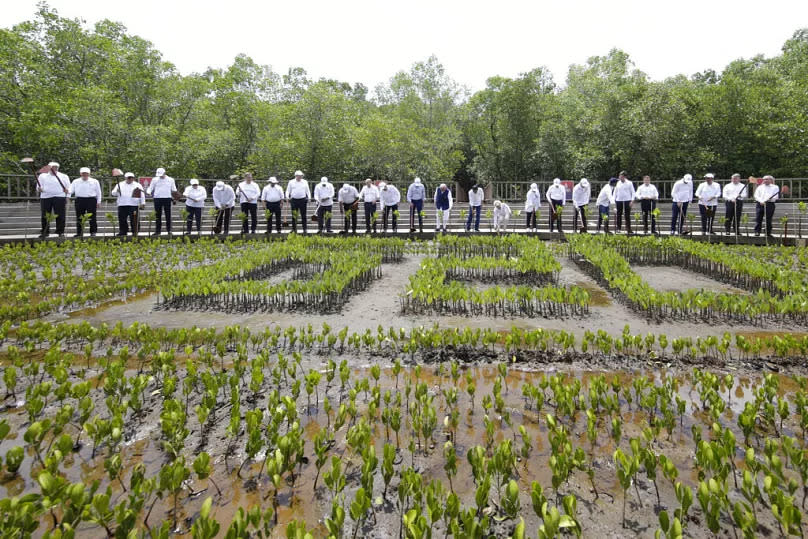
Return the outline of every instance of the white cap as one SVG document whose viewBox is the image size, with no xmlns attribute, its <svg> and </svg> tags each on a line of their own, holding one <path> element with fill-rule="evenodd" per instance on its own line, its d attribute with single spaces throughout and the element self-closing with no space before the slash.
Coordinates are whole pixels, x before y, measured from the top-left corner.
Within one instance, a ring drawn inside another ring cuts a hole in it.
<svg viewBox="0 0 808 539">
<path fill-rule="evenodd" d="M 324 176 L 322 176 L 320 181 L 322 182 L 320 183 L 324 183 L 323 184 L 328 182 L 328 178 Z"/>
<path fill-rule="evenodd" d="M 222 182 L 221 180 L 216 182 L 216 186 L 217 188 L 221 188 L 225 185 L 223 181 Z"/>
<path fill-rule="evenodd" d="M 124 175 L 125 179 L 126 178 L 130 177 L 133 178 L 136 176 L 131 172 L 126 172 Z"/>
<path fill-rule="evenodd" d="M 277 178 L 273 176 L 272 175 L 269 179 L 269 182 L 274 184 L 279 182 L 278 181 Z"/>
<path fill-rule="evenodd" d="M 387 184 L 384 182 L 380 182 L 378 186 L 381 189 L 385 189 L 387 188 Z"/>
<path fill-rule="evenodd" d="M 686 182 L 688 182 L 692 181 L 692 175 L 688 174 L 686 174 L 683 176 L 683 180 Z"/>
<path fill-rule="evenodd" d="M 81 167 L 79 172 L 81 173 L 79 174 L 83 174 L 85 173 L 90 174 L 91 171 L 90 168 L 86 167 Z"/>
<path fill-rule="evenodd" d="M 419 177 L 415 177 L 414 179 L 414 183 L 421 183 L 421 179 Z"/>
<path fill-rule="evenodd" d="M 537 183 L 532 183 L 530 186 L 530 190 L 535 191 L 539 190 L 538 189 L 538 187 Z"/>
<path fill-rule="evenodd" d="M 704 178 L 714 179 L 715 177 L 713 173 L 709 173 L 705 174 Z"/>
<path fill-rule="evenodd" d="M 560 185 L 561 182 L 560 178 L 554 178 L 553 181 L 553 185 Z"/>
<path fill-rule="evenodd" d="M 156 176 L 160 177 L 161 176 L 165 175 L 166 172 L 164 168 L 160 167 L 161 168 L 157 168 L 156 172 Z"/>
<path fill-rule="evenodd" d="M 48 163 L 49 168 L 50 167 L 58 167 L 60 166 L 58 162 L 52 161 Z"/>
<path fill-rule="evenodd" d="M 367 178 L 363 181 L 366 183 L 372 183 L 372 179 L 368 178 Z"/>
<path fill-rule="evenodd" d="M 194 178 L 195 179 L 191 179 L 190 182 L 191 185 L 199 185 L 199 180 Z"/>
<path fill-rule="evenodd" d="M 776 179 L 772 176 L 770 175 L 766 175 L 761 178 L 765 181 L 766 180 L 774 181 Z"/>
<path fill-rule="evenodd" d="M 296 170 L 294 174 L 296 176 L 302 176 L 304 175 L 302 171 L 298 170 Z"/>
<path fill-rule="evenodd" d="M 494 206 L 498 208 L 500 207 L 502 203 L 501 202 L 500 200 L 496 200 L 495 202 L 494 200 Z"/>
<path fill-rule="evenodd" d="M 585 187 L 589 186 L 589 183 L 587 179 L 586 178 L 582 178 L 580 181 L 580 185 L 584 186 Z"/>
<path fill-rule="evenodd" d="M 347 188 L 350 187 L 349 183 L 344 183 L 343 186 L 343 188 Z"/>
</svg>

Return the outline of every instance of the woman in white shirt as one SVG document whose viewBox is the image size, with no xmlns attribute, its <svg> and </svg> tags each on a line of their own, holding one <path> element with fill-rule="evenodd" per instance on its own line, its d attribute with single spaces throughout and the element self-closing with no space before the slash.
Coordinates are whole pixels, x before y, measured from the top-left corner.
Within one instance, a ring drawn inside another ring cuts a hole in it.
<svg viewBox="0 0 808 539">
<path fill-rule="evenodd" d="M 186 220 L 186 233 L 190 235 L 192 226 L 192 221 L 196 220 L 196 226 L 197 234 L 201 234 L 201 228 L 202 210 L 207 196 L 206 189 L 199 185 L 199 179 L 190 179 L 190 185 L 184 191 L 183 195 L 186 199 L 186 210 L 188 213 Z"/>
</svg>

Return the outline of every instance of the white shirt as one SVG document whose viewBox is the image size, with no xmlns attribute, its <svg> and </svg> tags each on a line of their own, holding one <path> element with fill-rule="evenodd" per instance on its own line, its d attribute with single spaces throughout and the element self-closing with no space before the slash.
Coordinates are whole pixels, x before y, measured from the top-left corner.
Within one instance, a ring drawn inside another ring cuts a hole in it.
<svg viewBox="0 0 808 539">
<path fill-rule="evenodd" d="M 483 202 L 484 198 L 484 191 L 481 187 L 476 190 L 469 190 L 468 195 L 469 205 L 473 207 L 481 206 Z"/>
<path fill-rule="evenodd" d="M 547 199 L 550 204 L 553 200 L 561 202 L 561 205 L 565 205 L 566 193 L 566 189 L 562 184 L 557 185 L 553 184 L 547 189 L 546 196 Z"/>
<path fill-rule="evenodd" d="M 745 190 L 745 185 L 739 181 L 738 183 L 731 182 L 726 184 L 723 189 L 723 198 L 727 201 L 735 201 L 739 199 L 743 200 L 743 199 L 747 197 L 748 192 L 748 188 Z"/>
<path fill-rule="evenodd" d="M 527 193 L 526 197 L 525 210 L 526 212 L 531 213 L 535 211 L 541 207 L 541 199 L 539 191 L 530 189 Z"/>
<path fill-rule="evenodd" d="M 693 182 L 685 182 L 683 178 L 674 183 L 671 193 L 672 201 L 675 203 L 688 203 L 692 201 L 693 197 Z"/>
<path fill-rule="evenodd" d="M 616 202 L 621 202 L 630 201 L 634 199 L 635 189 L 632 182 L 628 180 L 622 181 L 619 180 L 615 186 L 613 197 Z"/>
<path fill-rule="evenodd" d="M 399 190 L 395 186 L 387 184 L 385 188 L 380 190 L 380 195 L 381 207 L 397 205 L 401 200 L 401 196 Z"/>
<path fill-rule="evenodd" d="M 146 200 L 144 191 L 139 183 L 133 180 L 132 183 L 122 182 L 117 184 L 112 190 L 111 195 L 117 198 L 117 206 L 132 206 L 145 205 Z M 139 197 L 133 197 L 132 195 L 135 189 L 140 189 L 140 193 Z"/>
<path fill-rule="evenodd" d="M 310 189 L 307 180 L 303 179 L 300 180 L 294 179 L 288 183 L 285 194 L 287 199 L 308 199 L 312 198 Z"/>
<path fill-rule="evenodd" d="M 607 183 L 601 189 L 598 196 L 596 203 L 599 206 L 611 206 L 614 202 L 612 186 Z"/>
<path fill-rule="evenodd" d="M 359 193 L 359 197 L 366 203 L 375 203 L 379 198 L 380 194 L 378 189 L 375 185 L 371 184 L 363 186 Z"/>
<path fill-rule="evenodd" d="M 338 202 L 346 204 L 353 204 L 359 197 L 359 193 L 356 188 L 350 185 L 344 185 L 338 192 Z"/>
<path fill-rule="evenodd" d="M 268 202 L 278 202 L 282 201 L 285 197 L 284 192 L 282 188 L 279 184 L 268 183 L 263 189 L 261 195 L 261 200 Z"/>
<path fill-rule="evenodd" d="M 772 183 L 768 185 L 762 184 L 757 186 L 754 192 L 754 199 L 758 202 L 762 204 L 766 202 L 774 202 L 779 199 L 779 187 Z"/>
<path fill-rule="evenodd" d="M 423 183 L 413 183 L 408 187 L 407 194 L 407 201 L 411 202 L 415 200 L 421 200 L 425 199 L 425 188 Z"/>
<path fill-rule="evenodd" d="M 71 184 L 68 176 L 58 171 L 55 175 L 51 172 L 39 174 L 37 190 L 41 193 L 40 198 L 55 198 L 59 197 L 63 198 L 67 197 L 65 190 L 70 188 Z"/>
<path fill-rule="evenodd" d="M 166 176 L 153 178 L 147 190 L 148 195 L 149 193 L 154 198 L 172 198 L 172 192 L 178 191 L 177 190 L 174 178 Z"/>
<path fill-rule="evenodd" d="M 314 198 L 318 201 L 321 206 L 327 207 L 333 205 L 334 189 L 333 185 L 330 183 L 321 183 L 316 184 L 314 191 Z"/>
<path fill-rule="evenodd" d="M 574 186 L 572 194 L 572 200 L 575 206 L 579 207 L 587 205 L 590 201 L 591 193 L 591 187 L 588 186 L 584 187 L 579 183 Z"/>
<path fill-rule="evenodd" d="M 239 203 L 247 203 L 256 204 L 261 192 L 260 188 L 255 181 L 249 182 L 243 181 L 238 185 L 239 195 Z"/>
<path fill-rule="evenodd" d="M 718 199 L 722 193 L 721 187 L 718 183 L 714 181 L 711 183 L 704 181 L 698 187 L 696 191 L 696 196 L 699 200 L 699 205 L 712 206 L 718 206 Z"/>
<path fill-rule="evenodd" d="M 190 207 L 199 208 L 204 207 L 204 202 L 207 197 L 206 189 L 199 184 L 195 187 L 190 185 L 185 188 L 183 195 L 186 199 L 186 206 Z"/>
<path fill-rule="evenodd" d="M 78 198 L 87 198 L 92 197 L 96 198 L 98 204 L 100 204 L 102 200 L 102 194 L 100 185 L 97 179 L 91 177 L 86 180 L 80 177 L 72 181 L 69 190 L 69 194 Z"/>
<path fill-rule="evenodd" d="M 659 196 L 657 188 L 652 184 L 646 184 L 642 183 L 636 190 L 635 199 L 642 200 L 658 200 Z"/>
<path fill-rule="evenodd" d="M 231 208 L 235 206 L 235 194 L 233 188 L 226 184 L 221 187 L 217 186 L 212 189 L 212 196 L 215 208 L 219 209 L 224 208 Z"/>
<path fill-rule="evenodd" d="M 494 207 L 493 212 L 494 228 L 498 228 L 500 226 L 506 226 L 509 219 L 512 213 L 510 207 L 505 203 L 501 203 L 500 208 Z"/>
</svg>

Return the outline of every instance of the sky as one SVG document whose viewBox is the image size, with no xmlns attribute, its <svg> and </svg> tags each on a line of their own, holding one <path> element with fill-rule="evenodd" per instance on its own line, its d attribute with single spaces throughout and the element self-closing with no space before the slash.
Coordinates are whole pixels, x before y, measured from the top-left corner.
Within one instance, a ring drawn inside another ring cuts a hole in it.
<svg viewBox="0 0 808 539">
<path fill-rule="evenodd" d="M 426 0 L 394 1 L 352 0 L 226 0 L 130 0 L 50 0 L 49 5 L 65 17 L 84 19 L 89 25 L 106 18 L 123 23 L 129 31 L 151 41 L 183 74 L 203 71 L 208 67 L 227 67 L 240 52 L 282 74 L 292 67 L 304 67 L 311 78 L 332 78 L 353 83 L 360 82 L 371 88 L 434 53 L 454 80 L 474 91 L 484 88 L 486 79 L 495 75 L 514 77 L 541 65 L 550 69 L 556 82 L 563 84 L 570 64 L 585 63 L 590 56 L 605 55 L 614 47 L 626 51 L 639 69 L 654 79 L 712 69 L 720 72 L 731 60 L 757 55 L 774 56 L 797 28 L 808 27 L 808 1 L 690 0 L 528 1 Z M 0 27 L 9 27 L 35 16 L 37 0 L 4 0 L 0 16 Z"/>
</svg>

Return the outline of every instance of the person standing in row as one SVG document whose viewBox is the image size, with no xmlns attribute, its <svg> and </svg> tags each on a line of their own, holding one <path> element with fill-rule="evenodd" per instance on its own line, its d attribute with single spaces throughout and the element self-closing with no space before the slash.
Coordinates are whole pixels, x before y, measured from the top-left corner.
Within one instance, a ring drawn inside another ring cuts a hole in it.
<svg viewBox="0 0 808 539">
<path fill-rule="evenodd" d="M 590 184 L 586 178 L 582 178 L 579 183 L 574 186 L 572 194 L 572 200 L 574 209 L 573 220 L 573 232 L 587 233 L 586 206 L 590 203 L 591 193 Z M 581 229 L 578 228 L 578 223 L 579 213 L 581 221 Z"/>
<path fill-rule="evenodd" d="M 189 181 L 190 185 L 184 190 L 183 195 L 186 199 L 186 209 L 187 213 L 186 224 L 186 233 L 190 235 L 192 227 L 192 221 L 195 220 L 197 233 L 201 234 L 201 227 L 202 211 L 207 195 L 206 189 L 199 184 L 199 180 L 194 178 Z"/>
<path fill-rule="evenodd" d="M 414 224 L 416 215 L 418 216 L 419 228 L 420 233 L 423 233 L 423 205 L 425 198 L 425 188 L 420 178 L 416 177 L 407 189 L 407 200 L 409 204 L 410 212 L 410 233 L 415 233 L 416 229 Z"/>
<path fill-rule="evenodd" d="M 494 202 L 493 217 L 493 223 L 494 231 L 498 233 L 503 232 L 507 232 L 507 227 L 512 213 L 510 207 L 505 203 L 497 200 Z"/>
<path fill-rule="evenodd" d="M 166 230 L 170 236 L 172 231 L 171 207 L 177 189 L 175 181 L 172 177 L 167 176 L 165 169 L 161 167 L 157 169 L 155 175 L 147 189 L 147 193 L 153 198 L 154 209 L 156 214 L 155 236 L 160 236 L 162 229 L 162 215 L 165 214 Z"/>
<path fill-rule="evenodd" d="M 239 201 L 241 210 L 247 217 L 242 224 L 242 234 L 250 233 L 255 234 L 257 227 L 257 212 L 258 200 L 260 196 L 260 189 L 257 183 L 254 181 L 251 173 L 245 173 L 243 181 L 238 186 L 236 192 L 239 196 Z"/>
<path fill-rule="evenodd" d="M 555 178 L 546 192 L 546 198 L 550 209 L 549 218 L 550 231 L 552 234 L 554 227 L 555 223 L 560 234 L 562 231 L 562 216 L 559 208 L 565 206 L 566 190 L 562 184 L 560 178 Z"/>
<path fill-rule="evenodd" d="M 714 181 L 714 174 L 708 172 L 704 177 L 705 181 L 700 184 L 697 189 L 695 195 L 698 200 L 699 210 L 701 218 L 701 225 L 702 235 L 713 234 L 713 223 L 718 204 L 718 200 L 722 193 L 720 185 Z"/>
<path fill-rule="evenodd" d="M 474 184 L 468 193 L 469 205 L 469 214 L 466 223 L 466 230 L 468 233 L 471 229 L 473 219 L 474 221 L 474 231 L 479 232 L 479 227 L 481 215 L 481 210 L 484 199 L 484 190 L 479 185 Z"/>
<path fill-rule="evenodd" d="M 217 181 L 215 186 L 212 191 L 212 195 L 214 206 L 218 211 L 216 217 L 213 229 L 214 234 L 219 234 L 223 231 L 225 235 L 229 235 L 229 227 L 232 215 L 232 211 L 235 206 L 235 193 L 232 187 L 226 184 L 222 181 Z"/>
<path fill-rule="evenodd" d="M 445 233 L 446 233 L 449 222 L 451 210 L 453 206 L 453 201 L 451 192 L 446 184 L 442 183 L 436 190 L 434 196 L 434 201 L 436 209 L 436 231 L 440 230 Z"/>
<path fill-rule="evenodd" d="M 56 232 L 59 237 L 64 236 L 66 217 L 66 200 L 69 192 L 70 182 L 69 178 L 66 174 L 59 172 L 59 163 L 51 161 L 48 165 L 49 170 L 38 176 L 36 190 L 40 193 L 41 213 L 41 229 L 40 238 L 45 238 L 50 234 L 49 214 L 56 214 Z"/>
<path fill-rule="evenodd" d="M 86 167 L 80 168 L 80 177 L 76 179 L 70 184 L 69 195 L 75 197 L 75 203 L 76 225 L 77 230 L 76 237 L 81 237 L 83 234 L 82 217 L 89 214 L 89 224 L 91 236 L 95 236 L 97 232 L 97 209 L 101 207 L 102 195 L 101 188 L 99 182 L 94 178 L 90 177 L 90 169 Z"/>
<path fill-rule="evenodd" d="M 335 194 L 333 185 L 329 182 L 327 177 L 323 176 L 319 184 L 315 186 L 314 193 L 314 198 L 318 204 L 316 212 L 318 227 L 318 233 L 322 234 L 325 224 L 325 229 L 328 234 L 332 233 L 332 227 L 331 225 L 332 219 L 333 199 Z"/>
<path fill-rule="evenodd" d="M 635 189 L 632 182 L 628 180 L 626 171 L 620 171 L 617 183 L 614 190 L 614 198 L 617 212 L 616 221 L 616 229 L 618 234 L 621 230 L 622 222 L 624 216 L 626 226 L 627 234 L 632 234 L 630 214 L 635 194 Z"/>
<path fill-rule="evenodd" d="M 605 234 L 609 234 L 609 226 L 610 206 L 615 203 L 613 193 L 618 180 L 614 177 L 612 177 L 607 184 L 602 187 L 597 198 L 596 203 L 598 210 L 598 215 L 597 232 L 600 232 L 602 224 L 604 226 Z"/>
<path fill-rule="evenodd" d="M 643 223 L 643 230 L 644 234 L 648 234 L 648 223 L 650 215 L 651 227 L 651 233 L 657 235 L 656 224 L 656 217 L 654 213 L 659 196 L 657 188 L 651 183 L 651 179 L 648 174 L 643 177 L 643 183 L 637 189 L 635 195 L 635 199 L 640 201 Z"/>
<path fill-rule="evenodd" d="M 343 218 L 344 224 L 344 232 L 346 235 L 349 231 L 349 222 L 350 222 L 352 233 L 356 234 L 357 223 L 358 217 L 357 217 L 359 197 L 359 193 L 356 188 L 346 182 L 338 192 L 337 198 Z"/>
<path fill-rule="evenodd" d="M 747 184 L 740 183 L 740 174 L 732 174 L 731 181 L 724 186 L 722 195 L 725 202 L 725 231 L 726 235 L 730 235 L 733 230 L 736 236 L 739 234 L 739 223 L 743 210 L 743 201 L 747 196 Z"/>
<path fill-rule="evenodd" d="M 295 173 L 295 178 L 288 183 L 285 195 L 290 207 L 292 215 L 292 226 L 293 232 L 297 233 L 297 218 L 301 220 L 303 232 L 304 236 L 307 232 L 307 206 L 308 200 L 312 198 L 310 189 L 307 180 L 303 179 L 304 173 L 298 169 Z"/>
<path fill-rule="evenodd" d="M 382 210 L 383 224 L 383 230 L 386 234 L 388 227 L 388 222 L 391 221 L 393 233 L 397 233 L 397 221 L 398 205 L 401 199 L 400 191 L 393 185 L 382 182 L 380 185 L 380 202 Z"/>
<path fill-rule="evenodd" d="M 754 198 L 756 202 L 756 218 L 755 235 L 759 236 L 761 232 L 764 215 L 766 222 L 766 235 L 771 237 L 772 233 L 773 217 L 775 209 L 775 203 L 779 198 L 780 191 L 779 187 L 774 184 L 774 178 L 770 175 L 763 176 L 763 183 L 755 188 L 754 194 Z"/>
<path fill-rule="evenodd" d="M 687 213 L 688 206 L 693 198 L 693 193 L 692 176 L 686 173 L 681 179 L 676 181 L 671 189 L 672 205 L 671 236 L 676 233 L 682 234 L 684 223 Z"/>
<path fill-rule="evenodd" d="M 145 208 L 146 201 L 145 194 L 142 189 L 140 184 L 134 181 L 134 173 L 128 172 L 124 174 L 125 181 L 117 184 L 113 189 L 111 195 L 117 199 L 118 219 L 119 229 L 118 236 L 126 236 L 131 228 L 133 235 L 138 235 L 138 224 L 137 213 L 139 208 L 141 209 Z"/>
<path fill-rule="evenodd" d="M 267 234 L 272 233 L 272 223 L 274 218 L 275 224 L 276 232 L 281 234 L 282 203 L 285 197 L 284 192 L 276 177 L 272 176 L 268 179 L 268 183 L 262 190 L 260 198 L 265 203 L 265 210 L 269 212 L 267 219 Z"/>
<path fill-rule="evenodd" d="M 366 179 L 362 188 L 359 193 L 359 197 L 363 202 L 366 229 L 366 233 L 370 234 L 372 226 L 373 233 L 377 231 L 376 221 L 377 204 L 380 196 L 378 188 L 373 184 L 372 179 Z"/>
<path fill-rule="evenodd" d="M 537 232 L 537 221 L 536 216 L 538 211 L 541 206 L 541 198 L 537 183 L 532 183 L 526 195 L 526 198 L 524 210 L 526 214 L 526 227 L 527 231 Z"/>
</svg>

